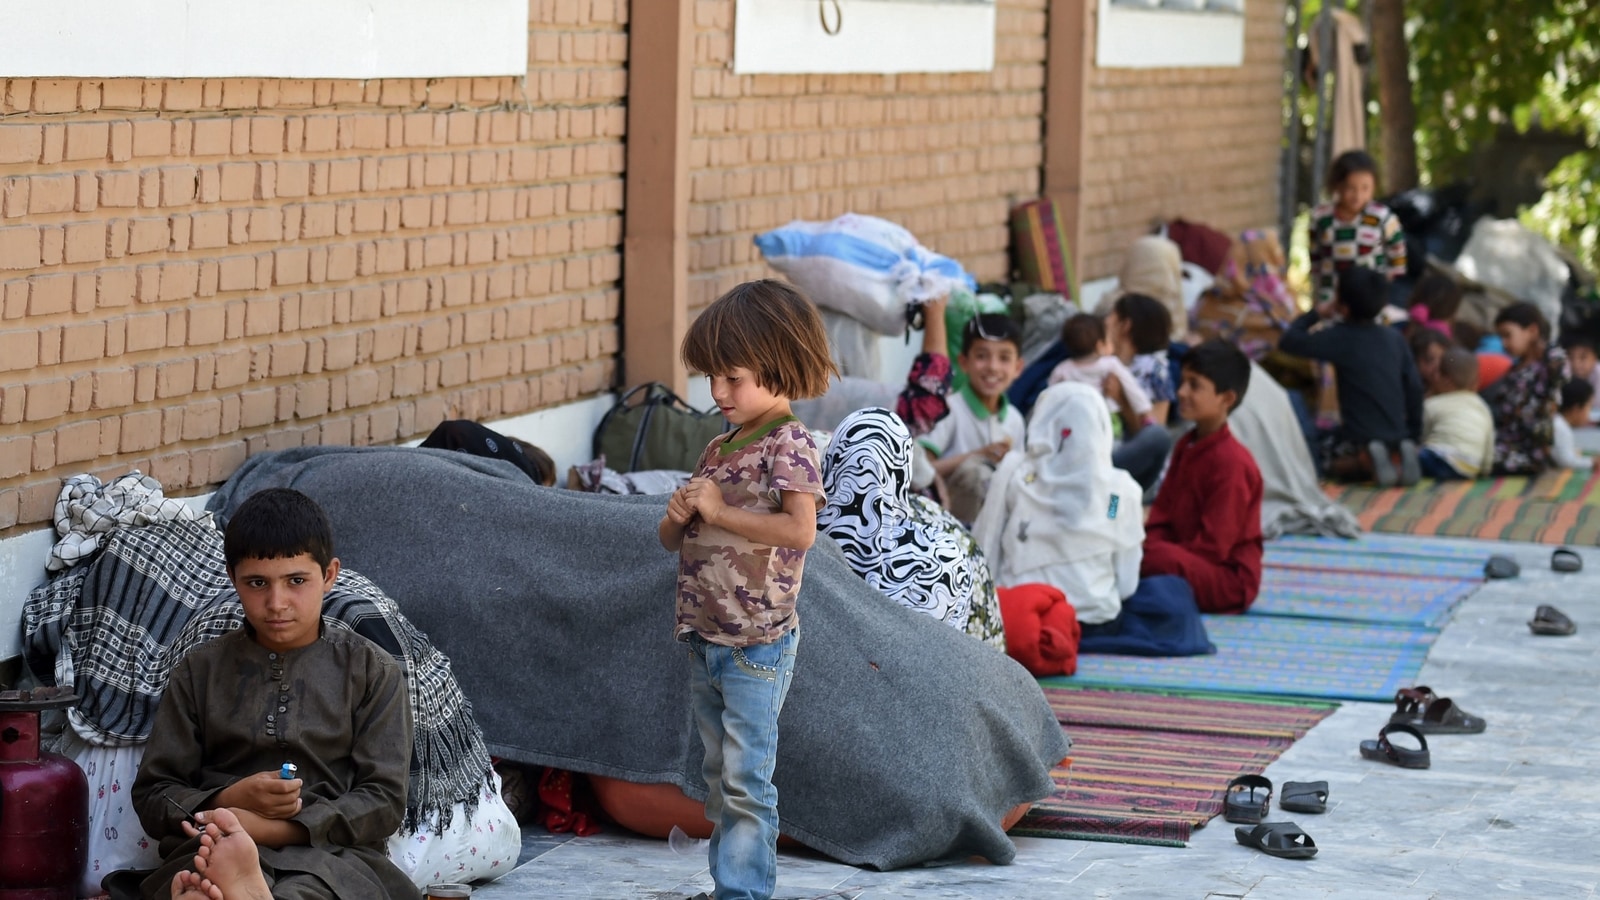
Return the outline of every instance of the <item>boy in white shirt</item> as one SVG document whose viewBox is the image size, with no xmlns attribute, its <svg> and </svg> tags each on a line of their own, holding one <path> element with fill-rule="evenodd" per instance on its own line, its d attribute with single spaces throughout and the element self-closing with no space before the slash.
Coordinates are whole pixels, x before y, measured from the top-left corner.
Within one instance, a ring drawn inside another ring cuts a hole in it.
<svg viewBox="0 0 1600 900">
<path fill-rule="evenodd" d="M 1460 347 L 1450 347 L 1440 361 L 1434 386 L 1441 392 L 1425 398 L 1423 403 L 1422 448 L 1417 454 L 1422 475 L 1439 480 L 1474 479 L 1487 472 L 1493 461 L 1494 433 L 1493 416 L 1487 405 L 1475 391 L 1478 378 L 1477 358 L 1473 352 Z"/>
<path fill-rule="evenodd" d="M 1573 379 L 1563 385 L 1558 415 L 1552 420 L 1554 435 L 1552 454 L 1556 465 L 1563 468 L 1576 469 L 1593 469 L 1593 461 L 1577 451 L 1573 428 L 1589 426 L 1590 422 L 1589 410 L 1595 395 L 1595 390 L 1588 380 Z"/>
<path fill-rule="evenodd" d="M 969 378 L 966 384 L 948 400 L 949 411 L 918 441 L 934 458 L 934 471 L 945 479 L 951 512 L 964 522 L 975 521 L 996 465 L 1010 449 L 1024 445 L 1026 432 L 1025 416 L 1008 402 L 1006 392 L 1022 372 L 1021 329 L 1017 322 L 1005 314 L 982 314 L 971 318 L 963 332 L 962 349 L 956 361 Z"/>
</svg>

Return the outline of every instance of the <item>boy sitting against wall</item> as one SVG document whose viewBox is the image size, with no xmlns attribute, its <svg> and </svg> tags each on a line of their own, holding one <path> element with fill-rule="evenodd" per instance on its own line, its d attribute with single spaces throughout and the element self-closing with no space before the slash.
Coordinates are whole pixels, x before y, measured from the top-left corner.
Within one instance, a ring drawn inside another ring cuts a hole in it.
<svg viewBox="0 0 1600 900">
<path fill-rule="evenodd" d="M 1188 581 L 1202 613 L 1244 613 L 1257 596 L 1261 582 L 1263 549 L 1261 522 L 1263 480 L 1252 454 L 1230 433 L 1227 416 L 1239 405 L 1249 384 L 1250 360 L 1233 344 L 1214 338 L 1191 349 L 1182 359 L 1178 403 L 1180 415 L 1196 426 L 1176 443 L 1165 479 L 1146 521 L 1141 577 L 1176 574 Z"/>
<path fill-rule="evenodd" d="M 195 648 L 174 667 L 160 703 L 131 796 L 146 833 L 159 841 L 164 865 L 140 885 L 145 900 L 191 895 L 193 882 L 179 876 L 194 864 L 201 843 L 189 815 L 225 844 L 241 828 L 258 847 L 261 874 L 274 897 L 352 900 L 378 897 L 420 899 L 421 893 L 385 853 L 386 840 L 400 827 L 404 814 L 412 746 L 411 710 L 405 675 L 389 653 L 355 633 L 322 627 L 323 598 L 339 574 L 328 518 L 314 501 L 298 491 L 274 487 L 251 496 L 228 521 L 223 554 L 245 614 L 245 627 Z"/>
</svg>

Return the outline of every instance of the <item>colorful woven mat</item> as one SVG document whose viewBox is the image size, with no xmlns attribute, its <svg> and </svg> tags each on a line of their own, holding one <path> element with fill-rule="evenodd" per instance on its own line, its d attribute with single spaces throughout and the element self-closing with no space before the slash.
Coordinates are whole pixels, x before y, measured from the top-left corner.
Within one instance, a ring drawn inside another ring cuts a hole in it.
<svg viewBox="0 0 1600 900">
<path fill-rule="evenodd" d="M 1244 616 L 1205 616 L 1206 630 L 1219 652 L 1209 656 L 1166 658 L 1087 654 L 1079 656 L 1078 673 L 1064 684 L 1336 699 L 1389 701 L 1399 688 L 1412 685 L 1432 643 L 1457 606 L 1482 584 L 1482 552 L 1441 545 L 1435 541 L 1368 535 L 1358 540 L 1298 539 L 1275 541 L 1267 545 L 1261 593 Z"/>
<path fill-rule="evenodd" d="M 1053 771 L 1056 792 L 1034 806 L 1009 833 L 1018 835 L 1174 846 L 1184 846 L 1193 831 L 1222 811 L 1221 796 L 1229 781 L 1240 774 L 1259 773 L 1294 742 L 1334 710 L 1338 704 L 1312 701 L 1289 702 L 1252 698 L 1223 698 L 1202 695 L 1079 689 L 1045 686 L 1043 692 L 1073 742 L 1071 766 Z"/>
<path fill-rule="evenodd" d="M 1600 492 L 1595 491 L 1600 474 L 1581 470 L 1559 470 L 1534 478 L 1520 476 L 1467 482 L 1423 482 L 1411 488 L 1379 489 L 1371 486 L 1331 485 L 1326 488 L 1329 496 L 1353 511 L 1367 531 L 1592 546 L 1600 540 Z"/>
</svg>

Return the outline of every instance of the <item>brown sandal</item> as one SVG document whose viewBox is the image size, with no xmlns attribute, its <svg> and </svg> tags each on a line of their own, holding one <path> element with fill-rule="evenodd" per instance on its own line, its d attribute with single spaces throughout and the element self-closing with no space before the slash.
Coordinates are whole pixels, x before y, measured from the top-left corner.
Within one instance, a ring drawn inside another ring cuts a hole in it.
<svg viewBox="0 0 1600 900">
<path fill-rule="evenodd" d="M 1404 768 L 1426 769 L 1430 767 L 1431 759 L 1426 740 L 1422 732 L 1408 724 L 1390 724 L 1380 730 L 1378 739 L 1374 741 L 1362 741 L 1359 746 L 1361 756 L 1368 759 L 1385 762 Z M 1394 746 L 1390 741 L 1388 735 L 1393 732 L 1404 733 L 1415 737 L 1421 748 L 1415 749 Z"/>
</svg>

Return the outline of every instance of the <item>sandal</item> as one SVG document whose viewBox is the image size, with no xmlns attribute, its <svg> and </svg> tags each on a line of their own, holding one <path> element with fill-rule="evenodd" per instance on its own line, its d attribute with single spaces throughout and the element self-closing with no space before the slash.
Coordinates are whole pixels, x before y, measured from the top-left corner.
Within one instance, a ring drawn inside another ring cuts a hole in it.
<svg viewBox="0 0 1600 900">
<path fill-rule="evenodd" d="M 1271 856 L 1288 859 L 1308 859 L 1316 855 L 1317 849 L 1314 841 L 1294 823 L 1290 822 L 1261 823 L 1253 828 L 1240 827 L 1235 829 L 1236 838 L 1240 844 L 1257 849 Z"/>
<path fill-rule="evenodd" d="M 1507 579 L 1517 577 L 1520 573 L 1520 565 L 1514 560 L 1505 556 L 1496 555 L 1489 558 L 1484 567 L 1484 575 L 1490 579 Z"/>
<path fill-rule="evenodd" d="M 1474 734 L 1484 732 L 1487 721 L 1464 711 L 1449 698 L 1438 697 L 1430 688 L 1422 686 L 1397 692 L 1396 699 L 1397 711 L 1390 717 L 1390 724 L 1411 726 L 1424 734 Z"/>
<path fill-rule="evenodd" d="M 1267 814 L 1272 796 L 1272 781 L 1260 775 L 1241 775 L 1230 781 L 1224 796 L 1224 818 L 1230 822 L 1250 824 L 1261 823 Z"/>
<path fill-rule="evenodd" d="M 1325 780 L 1313 782 L 1285 782 L 1279 802 L 1280 810 L 1319 814 L 1325 812 L 1328 795 L 1328 784 Z"/>
<path fill-rule="evenodd" d="M 1576 551 L 1566 547 L 1560 547 L 1553 552 L 1551 560 L 1551 567 L 1553 571 L 1564 573 L 1573 573 L 1581 571 L 1583 566 L 1582 559 Z"/>
<path fill-rule="evenodd" d="M 1431 759 L 1425 737 L 1418 729 L 1408 724 L 1391 723 L 1380 730 L 1378 739 L 1374 741 L 1362 741 L 1359 746 L 1361 756 L 1368 759 L 1389 763 L 1400 767 L 1421 769 L 1430 767 Z M 1420 749 L 1412 749 L 1393 745 L 1387 736 L 1392 732 L 1406 733 L 1416 738 L 1420 745 Z"/>
<path fill-rule="evenodd" d="M 1535 618 L 1527 623 L 1530 628 L 1535 635 L 1565 636 L 1575 633 L 1576 625 L 1571 619 L 1553 606 L 1541 605 L 1536 610 Z"/>
</svg>

